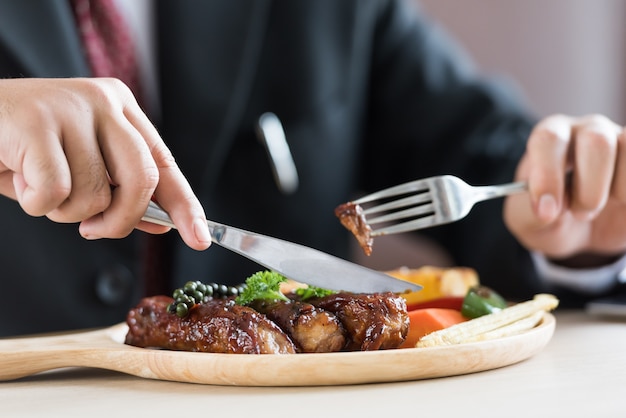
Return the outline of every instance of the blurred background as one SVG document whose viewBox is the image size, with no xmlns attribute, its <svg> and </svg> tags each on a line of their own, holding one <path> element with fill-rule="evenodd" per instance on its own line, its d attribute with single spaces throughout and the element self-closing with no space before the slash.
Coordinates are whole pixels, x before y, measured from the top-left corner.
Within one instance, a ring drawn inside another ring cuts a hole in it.
<svg viewBox="0 0 626 418">
<path fill-rule="evenodd" d="M 626 125 L 626 24 L 626 0 L 535 0 L 513 1 L 491 0 L 413 0 L 424 12 L 442 25 L 469 53 L 484 72 L 508 76 L 518 85 L 539 118 L 554 113 L 563 113 L 575 116 L 600 112 L 622 125 Z M 415 267 L 425 264 L 445 266 L 455 264 L 438 249 L 406 233 L 376 238 L 374 253 L 369 257 L 365 256 L 354 240 L 353 259 L 358 263 L 382 270 L 388 270 L 404 265 Z"/>
<path fill-rule="evenodd" d="M 535 0 L 513 1 L 489 0 L 415 0 L 422 10 L 440 22 L 470 53 L 484 71 L 508 74 L 518 82 L 532 105 L 540 116 L 558 112 L 577 116 L 590 113 L 603 113 L 622 125 L 626 123 L 626 24 L 626 2 L 622 0 Z"/>
</svg>

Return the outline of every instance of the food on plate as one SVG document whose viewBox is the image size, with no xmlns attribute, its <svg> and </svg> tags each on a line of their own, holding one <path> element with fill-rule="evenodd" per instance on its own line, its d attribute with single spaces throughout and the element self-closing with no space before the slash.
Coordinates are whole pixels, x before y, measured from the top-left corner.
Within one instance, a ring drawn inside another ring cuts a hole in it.
<svg viewBox="0 0 626 418">
<path fill-rule="evenodd" d="M 270 353 L 323 352 L 390 349 L 400 347 L 408 333 L 409 323 L 405 300 L 392 292 L 371 294 L 339 293 L 325 289 L 297 286 L 285 295 L 280 289 L 287 279 L 275 272 L 259 272 L 248 278 L 243 286 L 216 291 L 214 287 L 197 282 L 188 282 L 183 288 L 175 290 L 172 297 L 160 296 L 145 298 L 127 314 L 128 332 L 125 343 L 135 346 L 179 350 L 225 353 Z"/>
<path fill-rule="evenodd" d="M 397 348 L 404 342 L 409 329 L 409 320 L 405 302 L 403 298 L 390 292 L 366 294 L 357 294 L 342 292 L 318 298 L 309 299 L 310 303 L 321 309 L 334 313 L 343 324 L 347 337 L 346 351 L 369 351 L 373 350 Z"/>
<path fill-rule="evenodd" d="M 540 322 L 544 314 L 557 308 L 559 301 L 555 296 L 548 294 L 538 294 L 531 300 L 516 304 L 495 312 L 433 332 L 419 339 L 415 347 L 430 347 L 466 343 L 514 335 L 532 328 Z"/>
<path fill-rule="evenodd" d="M 446 297 L 442 297 L 424 301 L 416 303 L 411 305 L 408 309 L 410 311 L 421 309 L 437 308 L 444 309 L 452 309 L 456 310 L 460 312 L 462 308 L 464 297 L 460 296 L 450 296 Z"/>
<path fill-rule="evenodd" d="M 475 318 L 502 310 L 508 306 L 507 301 L 499 294 L 492 289 L 486 286 L 481 285 L 470 288 L 463 300 L 461 312 L 466 318 Z"/>
<path fill-rule="evenodd" d="M 206 284 L 199 281 L 189 281 L 181 288 L 175 290 L 172 296 L 174 300 L 168 305 L 168 311 L 182 318 L 188 315 L 190 309 L 197 303 L 202 303 L 214 298 L 225 298 L 241 294 L 244 290 L 244 286 L 226 286 L 214 282 Z"/>
<path fill-rule="evenodd" d="M 422 288 L 420 291 L 401 294 L 406 301 L 408 310 L 412 310 L 417 305 L 424 302 L 442 298 L 457 297 L 464 298 L 469 289 L 480 284 L 477 272 L 473 269 L 468 267 L 452 267 L 448 268 L 431 266 L 425 266 L 417 268 L 402 267 L 385 273 L 399 279 L 422 285 Z"/>
<path fill-rule="evenodd" d="M 538 295 L 531 301 L 510 305 L 495 291 L 479 284 L 476 272 L 469 268 L 438 268 L 429 266 L 416 269 L 396 269 L 390 275 L 424 285 L 425 296 L 408 306 L 412 294 L 338 292 L 294 282 L 275 272 L 263 271 L 250 276 L 241 286 L 228 287 L 213 283 L 189 282 L 173 292 L 172 297 L 156 296 L 142 299 L 127 315 L 128 331 L 125 342 L 138 347 L 220 353 L 283 354 L 381 350 L 399 348 L 418 348 L 465 343 L 509 336 L 531 329 L 541 322 L 544 313 L 558 307 L 558 299 L 548 294 Z"/>
<path fill-rule="evenodd" d="M 339 219 L 342 225 L 352 233 L 356 238 L 361 248 L 367 256 L 371 255 L 373 248 L 373 243 L 372 230 L 366 220 L 362 207 L 354 202 L 347 202 L 336 207 L 334 213 Z"/>
<path fill-rule="evenodd" d="M 444 268 L 429 266 L 410 269 L 405 267 L 386 272 L 394 277 L 420 284 L 424 287 L 421 291 L 400 295 L 406 299 L 410 322 L 410 328 L 406 339 L 400 348 L 421 347 L 442 344 L 441 340 L 435 343 L 429 342 L 442 332 L 445 337 L 448 328 L 455 332 L 456 326 L 461 325 L 461 330 L 465 329 L 472 330 L 472 335 L 464 339 L 462 343 L 508 336 L 531 329 L 541 321 L 544 312 L 556 308 L 548 308 L 519 318 L 504 326 L 485 330 L 475 325 L 474 320 L 508 308 L 510 304 L 494 290 L 481 284 L 477 274 L 473 269 L 465 267 Z M 551 300 L 557 300 L 551 294 Z"/>
<path fill-rule="evenodd" d="M 253 354 L 287 354 L 296 352 L 296 347 L 287 334 L 265 316 L 246 306 L 235 304 L 232 298 L 222 299 L 212 299 L 194 305 L 183 318 L 171 312 L 167 307 L 173 303 L 174 299 L 166 296 L 155 296 L 142 299 L 139 304 L 128 313 L 127 322 L 129 329 L 125 340 L 126 344 L 140 347 L 202 352 Z"/>
<path fill-rule="evenodd" d="M 444 329 L 456 324 L 464 322 L 468 320 L 458 309 L 446 308 L 422 308 L 409 311 L 410 327 L 406 339 L 400 348 L 411 348 L 415 347 L 419 339 L 433 332 Z"/>
<path fill-rule="evenodd" d="M 294 343 L 298 352 L 308 353 L 333 352 L 341 351 L 346 345 L 346 335 L 342 324 L 334 313 L 315 307 L 310 303 L 299 301 L 283 301 L 253 300 L 250 305 L 255 310 L 265 315 L 289 335 Z"/>
</svg>

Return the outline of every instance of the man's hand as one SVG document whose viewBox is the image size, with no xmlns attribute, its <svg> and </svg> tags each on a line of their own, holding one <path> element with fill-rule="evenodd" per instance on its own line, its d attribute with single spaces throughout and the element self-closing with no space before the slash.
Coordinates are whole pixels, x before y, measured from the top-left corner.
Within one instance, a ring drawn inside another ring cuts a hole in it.
<svg viewBox="0 0 626 418">
<path fill-rule="evenodd" d="M 203 209 L 155 128 L 140 108 L 129 89 L 117 79 L 0 79 L 0 193 L 17 200 L 25 212 L 33 216 L 46 216 L 53 221 L 65 223 L 80 222 L 79 232 L 88 239 L 125 237 L 135 228 L 152 233 L 165 233 L 168 228 L 140 221 L 153 195 L 171 217 L 187 245 L 198 250 L 206 249 L 211 243 Z"/>
<path fill-rule="evenodd" d="M 504 216 L 506 224 L 519 241 L 529 249 L 541 252 L 548 257 L 579 267 L 592 266 L 626 253 L 626 130 L 601 115 L 578 118 L 557 115 L 545 119 L 536 126 L 529 138 L 526 152 L 517 168 L 517 180 L 528 180 L 529 193 L 508 197 L 505 202 Z"/>
</svg>

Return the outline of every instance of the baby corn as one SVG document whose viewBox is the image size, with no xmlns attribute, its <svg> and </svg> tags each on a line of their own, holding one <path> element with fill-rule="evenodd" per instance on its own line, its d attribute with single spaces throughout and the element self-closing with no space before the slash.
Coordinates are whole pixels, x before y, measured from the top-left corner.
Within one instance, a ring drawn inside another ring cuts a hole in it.
<svg viewBox="0 0 626 418">
<path fill-rule="evenodd" d="M 464 342 L 470 342 L 481 341 L 498 338 L 501 338 L 517 334 L 527 331 L 535 327 L 544 318 L 545 311 L 540 310 L 527 317 L 516 321 L 512 323 L 476 336 Z"/>
<path fill-rule="evenodd" d="M 510 335 L 508 332 L 516 333 L 534 321 L 534 325 L 540 320 L 543 313 L 555 309 L 558 305 L 558 300 L 555 296 L 548 294 L 538 294 L 531 300 L 514 305 L 497 312 L 479 317 L 424 336 L 417 343 L 416 347 L 428 347 L 446 345 L 451 345 Z M 517 322 L 529 318 L 528 321 L 517 324 Z"/>
</svg>

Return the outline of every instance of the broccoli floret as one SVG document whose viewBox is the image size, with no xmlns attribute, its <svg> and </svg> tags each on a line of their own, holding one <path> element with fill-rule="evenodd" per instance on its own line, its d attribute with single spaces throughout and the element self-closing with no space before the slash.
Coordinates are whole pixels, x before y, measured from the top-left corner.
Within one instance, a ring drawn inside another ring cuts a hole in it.
<svg viewBox="0 0 626 418">
<path fill-rule="evenodd" d="M 314 286 L 310 286 L 296 289 L 295 292 L 300 297 L 302 301 L 312 298 L 317 297 L 322 297 L 337 293 L 336 291 Z"/>
<path fill-rule="evenodd" d="M 254 274 L 246 279 L 245 287 L 242 293 L 237 297 L 235 302 L 240 305 L 246 305 L 255 300 L 277 300 L 290 301 L 280 290 L 280 284 L 288 279 L 278 273 L 271 271 L 262 271 Z"/>
</svg>

